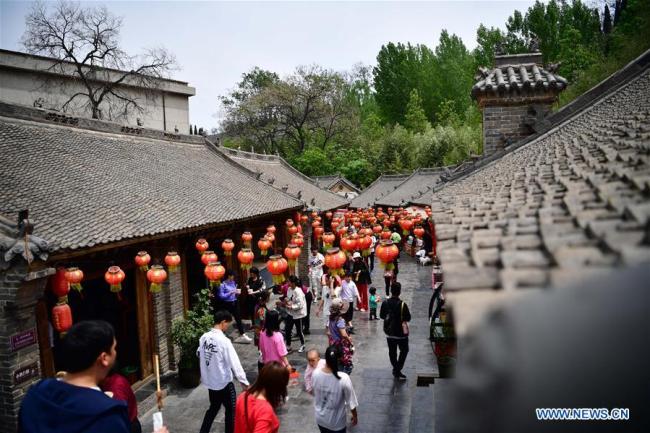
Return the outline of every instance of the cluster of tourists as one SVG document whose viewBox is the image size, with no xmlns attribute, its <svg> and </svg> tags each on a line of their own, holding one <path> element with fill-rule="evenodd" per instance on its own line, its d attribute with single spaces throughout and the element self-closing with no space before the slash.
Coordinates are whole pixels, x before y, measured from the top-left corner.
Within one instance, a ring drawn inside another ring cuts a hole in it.
<svg viewBox="0 0 650 433">
<path fill-rule="evenodd" d="M 373 255 L 364 258 L 356 251 L 346 263 L 341 274 L 327 272 L 323 255 L 318 249 L 312 249 L 308 264 L 308 287 L 295 275 L 290 276 L 285 284 L 267 288 L 257 268 L 251 268 L 246 286 L 245 305 L 240 305 L 242 290 L 238 286 L 233 272 L 229 271 L 224 280 L 213 292 L 214 326 L 200 337 L 196 352 L 200 362 L 201 381 L 208 390 L 209 403 L 199 433 L 209 433 L 220 408 L 225 407 L 225 433 L 271 433 L 279 431 L 280 424 L 275 410 L 287 403 L 287 391 L 291 375 L 297 373 L 289 358 L 294 332 L 300 343 L 298 351 L 307 358 L 304 380 L 305 391 L 313 396 L 315 420 L 321 432 L 346 432 L 350 412 L 352 426 L 357 424 L 357 400 L 351 378 L 355 354 L 354 333 L 355 311 L 371 320 L 382 319 L 394 379 L 406 380 L 403 370 L 408 351 L 408 323 L 411 319 L 409 308 L 400 298 L 401 284 L 397 281 L 398 265 L 383 274 L 387 297 L 383 302 L 372 285 Z M 102 321 L 83 321 L 74 325 L 62 340 L 64 358 L 61 363 L 66 373 L 55 379 L 44 379 L 30 389 L 23 402 L 19 419 L 19 432 L 102 432 L 141 433 L 135 397 L 127 380 L 113 371 L 117 355 L 114 332 L 110 324 Z M 254 343 L 258 350 L 258 376 L 251 385 L 232 341 L 236 343 Z M 305 335 L 310 335 L 312 303 L 317 318 L 312 324 L 325 329 L 328 339 L 327 347 L 306 349 Z M 246 334 L 241 315 L 242 310 L 251 319 L 253 338 Z M 227 332 L 234 321 L 239 336 L 232 340 Z M 164 425 L 154 433 L 169 433 Z M 237 396 L 235 379 L 243 391 Z M 59 416 L 64 412 L 71 416 Z"/>
</svg>

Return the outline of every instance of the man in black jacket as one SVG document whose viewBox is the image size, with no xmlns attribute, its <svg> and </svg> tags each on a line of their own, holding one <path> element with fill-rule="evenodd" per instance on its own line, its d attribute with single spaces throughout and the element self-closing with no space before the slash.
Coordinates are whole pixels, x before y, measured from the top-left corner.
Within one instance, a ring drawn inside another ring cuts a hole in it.
<svg viewBox="0 0 650 433">
<path fill-rule="evenodd" d="M 401 293 L 401 284 L 398 282 L 393 282 L 391 286 L 391 296 L 387 301 L 382 303 L 380 311 L 380 317 L 384 322 L 384 331 L 386 334 L 390 361 L 393 368 L 393 376 L 399 380 L 406 380 L 406 376 L 402 372 L 409 349 L 408 334 L 408 322 L 412 319 L 407 305 L 399 297 Z M 398 357 L 397 352 L 398 346 L 400 352 Z"/>
</svg>

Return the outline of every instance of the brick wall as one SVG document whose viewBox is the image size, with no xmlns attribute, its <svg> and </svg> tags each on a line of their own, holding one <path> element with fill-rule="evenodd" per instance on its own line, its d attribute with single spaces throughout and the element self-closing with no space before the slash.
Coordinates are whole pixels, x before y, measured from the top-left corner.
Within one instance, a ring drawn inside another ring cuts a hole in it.
<svg viewBox="0 0 650 433">
<path fill-rule="evenodd" d="M 42 272 L 42 278 L 36 278 L 29 281 L 23 281 L 27 275 L 35 276 L 36 270 L 27 268 L 24 262 L 0 273 L 0 423 L 2 431 L 17 431 L 17 417 L 22 399 L 31 385 L 40 380 L 40 353 L 37 343 L 16 351 L 12 353 L 10 342 L 11 336 L 21 332 L 36 328 L 35 306 L 38 298 L 42 296 L 46 281 L 47 273 Z M 14 372 L 35 363 L 39 366 L 39 375 L 18 385 L 14 384 Z"/>
</svg>

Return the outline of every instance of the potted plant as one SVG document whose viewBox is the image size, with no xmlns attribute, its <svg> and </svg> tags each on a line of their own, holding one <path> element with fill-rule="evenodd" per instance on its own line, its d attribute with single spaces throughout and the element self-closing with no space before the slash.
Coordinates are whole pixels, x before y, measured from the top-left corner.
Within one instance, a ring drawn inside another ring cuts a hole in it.
<svg viewBox="0 0 650 433">
<path fill-rule="evenodd" d="M 205 288 L 200 291 L 197 295 L 197 301 L 193 308 L 187 311 L 184 318 L 175 320 L 172 325 L 171 336 L 174 343 L 178 346 L 180 351 L 179 370 L 179 379 L 182 386 L 188 388 L 192 388 L 198 386 L 200 379 L 200 373 L 199 360 L 196 353 L 200 337 L 214 325 L 212 309 L 209 294 L 209 289 Z"/>
</svg>

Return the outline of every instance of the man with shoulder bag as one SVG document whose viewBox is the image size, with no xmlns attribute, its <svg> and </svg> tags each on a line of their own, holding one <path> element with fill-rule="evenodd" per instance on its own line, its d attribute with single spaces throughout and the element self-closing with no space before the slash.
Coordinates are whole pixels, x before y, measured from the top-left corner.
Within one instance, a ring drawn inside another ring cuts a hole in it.
<svg viewBox="0 0 650 433">
<path fill-rule="evenodd" d="M 409 329 L 408 322 L 412 319 L 407 304 L 399 298 L 401 293 L 401 284 L 398 282 L 393 282 L 391 286 L 391 296 L 387 301 L 382 303 L 380 311 L 380 317 L 384 322 L 383 326 L 387 339 L 390 361 L 393 368 L 393 376 L 399 380 L 406 380 L 406 376 L 402 372 L 409 349 L 408 337 L 409 333 Z M 399 357 L 397 353 L 399 347 Z"/>
</svg>

